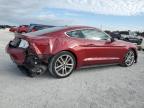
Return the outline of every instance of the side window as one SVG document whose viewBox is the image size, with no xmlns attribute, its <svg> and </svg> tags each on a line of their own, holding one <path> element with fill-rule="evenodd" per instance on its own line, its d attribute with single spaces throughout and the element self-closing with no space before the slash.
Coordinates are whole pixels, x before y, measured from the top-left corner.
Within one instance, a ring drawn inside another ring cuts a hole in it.
<svg viewBox="0 0 144 108">
<path fill-rule="evenodd" d="M 108 40 L 110 37 L 103 32 L 93 29 L 86 29 L 88 30 L 83 30 L 81 31 L 86 39 L 99 40 Z"/>
<path fill-rule="evenodd" d="M 77 31 L 72 31 L 65 33 L 71 37 L 81 38 L 85 38 L 84 37 L 80 30 L 75 30 Z"/>
</svg>

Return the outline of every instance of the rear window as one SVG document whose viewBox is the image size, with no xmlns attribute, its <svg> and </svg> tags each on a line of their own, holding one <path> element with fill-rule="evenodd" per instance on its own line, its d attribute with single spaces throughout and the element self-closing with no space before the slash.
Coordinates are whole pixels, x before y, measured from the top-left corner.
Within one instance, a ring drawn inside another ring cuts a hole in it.
<svg viewBox="0 0 144 108">
<path fill-rule="evenodd" d="M 61 30 L 65 29 L 67 27 L 51 27 L 53 28 L 48 28 L 34 32 L 27 33 L 24 35 L 33 36 L 38 36 L 49 33 Z"/>
</svg>

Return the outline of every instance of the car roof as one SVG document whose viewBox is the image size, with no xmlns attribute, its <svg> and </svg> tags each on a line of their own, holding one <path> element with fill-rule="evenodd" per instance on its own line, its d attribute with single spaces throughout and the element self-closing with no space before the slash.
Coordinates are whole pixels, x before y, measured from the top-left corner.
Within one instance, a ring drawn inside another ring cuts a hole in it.
<svg viewBox="0 0 144 108">
<path fill-rule="evenodd" d="M 83 29 L 95 29 L 100 30 L 98 29 L 93 27 L 85 26 L 60 26 L 56 27 L 48 28 L 34 32 L 26 33 L 25 35 L 33 36 L 37 36 L 49 33 L 53 32 L 57 32 L 61 31 L 64 32 L 76 30 Z"/>
<path fill-rule="evenodd" d="M 87 26 L 65 26 L 63 30 L 67 30 L 65 31 L 69 30 L 82 29 L 96 29 L 98 28 Z"/>
</svg>

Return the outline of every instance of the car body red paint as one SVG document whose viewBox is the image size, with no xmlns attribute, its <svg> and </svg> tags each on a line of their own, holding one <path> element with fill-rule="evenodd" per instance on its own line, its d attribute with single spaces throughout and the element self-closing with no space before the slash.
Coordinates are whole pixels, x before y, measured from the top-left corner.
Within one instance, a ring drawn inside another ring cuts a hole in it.
<svg viewBox="0 0 144 108">
<path fill-rule="evenodd" d="M 9 53 L 11 53 L 11 59 L 17 64 L 22 64 L 24 62 L 25 58 L 24 50 L 19 48 L 20 49 L 16 49 L 12 48 L 14 49 L 8 48 L 7 51 Z M 14 53 L 17 52 L 17 54 Z"/>
<path fill-rule="evenodd" d="M 49 63 L 48 58 L 51 57 L 52 57 L 60 52 L 65 51 L 67 51 L 73 54 L 76 60 L 76 68 L 79 68 L 85 66 L 101 64 L 106 64 L 119 63 L 119 64 L 123 63 L 125 55 L 130 49 L 134 51 L 135 53 L 135 63 L 137 60 L 137 50 L 135 45 L 130 43 L 118 40 L 113 41 L 109 40 L 96 40 L 81 38 L 71 37 L 66 34 L 68 32 L 77 30 L 94 29 L 98 31 L 100 31 L 100 30 L 93 27 L 81 26 L 73 26 L 71 27 L 64 27 L 63 29 L 56 31 L 48 33 L 43 34 L 39 36 L 36 36 L 30 33 L 22 35 L 22 36 L 16 38 L 20 38 L 28 41 L 29 45 L 28 49 L 27 47 L 28 52 L 30 52 L 26 54 L 33 54 L 37 56 L 42 61 L 46 63 Z M 8 45 L 7 49 L 6 49 L 9 54 L 13 60 L 14 61 L 19 65 L 23 65 L 26 58 L 26 55 L 25 50 L 27 49 L 20 48 L 15 48 L 11 47 Z"/>
</svg>

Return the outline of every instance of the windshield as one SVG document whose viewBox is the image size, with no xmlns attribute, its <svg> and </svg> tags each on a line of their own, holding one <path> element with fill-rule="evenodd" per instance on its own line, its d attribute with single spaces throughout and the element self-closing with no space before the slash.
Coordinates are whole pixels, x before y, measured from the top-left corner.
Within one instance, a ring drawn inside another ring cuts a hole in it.
<svg viewBox="0 0 144 108">
<path fill-rule="evenodd" d="M 135 32 L 129 32 L 130 35 L 137 36 L 137 33 Z"/>
<path fill-rule="evenodd" d="M 48 28 L 41 30 L 39 30 L 35 32 L 26 33 L 25 35 L 32 36 L 38 36 L 49 33 L 61 30 L 67 28 L 65 27 L 51 27 L 53 28 Z"/>
</svg>

